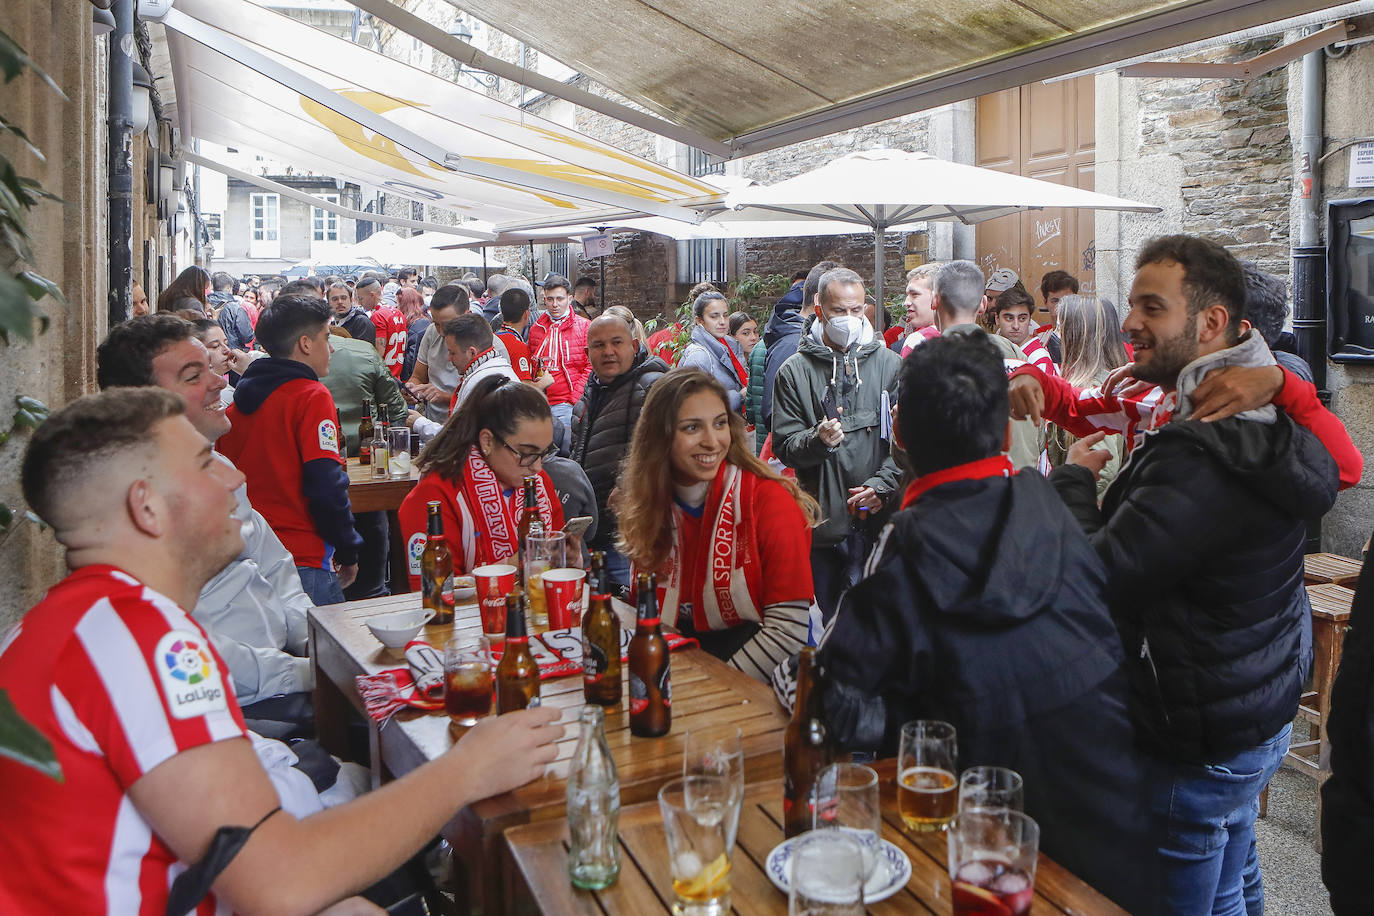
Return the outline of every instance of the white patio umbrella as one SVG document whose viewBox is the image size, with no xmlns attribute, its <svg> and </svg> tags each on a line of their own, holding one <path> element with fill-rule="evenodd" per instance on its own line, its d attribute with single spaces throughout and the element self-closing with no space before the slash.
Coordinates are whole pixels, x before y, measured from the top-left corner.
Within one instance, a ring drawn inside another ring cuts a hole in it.
<svg viewBox="0 0 1374 916">
<path fill-rule="evenodd" d="M 877 149 L 848 154 L 811 171 L 770 186 L 754 186 L 733 190 L 725 199 L 727 210 L 710 218 L 718 223 L 811 220 L 847 223 L 873 231 L 875 247 L 875 295 L 882 303 L 884 258 L 883 233 L 934 221 L 956 220 L 970 224 L 1029 209 L 1054 208 L 1098 209 L 1154 213 L 1159 207 L 1054 183 L 942 160 L 925 154 L 889 149 Z"/>
<path fill-rule="evenodd" d="M 369 258 L 383 265 L 399 263 L 401 259 L 392 256 L 403 249 L 405 240 L 395 233 L 388 230 L 380 230 L 373 233 L 363 240 L 345 248 L 345 253 L 352 258 Z"/>
</svg>

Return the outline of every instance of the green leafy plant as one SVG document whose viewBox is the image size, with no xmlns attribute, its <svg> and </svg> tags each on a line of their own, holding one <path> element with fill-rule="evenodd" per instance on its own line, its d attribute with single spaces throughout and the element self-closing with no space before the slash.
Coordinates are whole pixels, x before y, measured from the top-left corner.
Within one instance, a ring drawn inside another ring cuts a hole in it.
<svg viewBox="0 0 1374 916">
<path fill-rule="evenodd" d="M 36 180 L 19 174 L 13 162 L 0 153 L 0 259 L 4 269 L 0 271 L 0 342 L 8 344 L 13 334 L 27 341 L 34 340 L 36 324 L 40 331 L 46 329 L 48 318 L 38 304 L 49 296 L 64 306 L 66 301 L 58 286 L 32 269 L 34 261 L 27 221 L 28 213 L 43 200 L 61 201 L 58 197 L 44 190 Z M 65 101 L 66 96 L 52 79 L 38 67 L 7 33 L 0 31 L 0 73 L 7 85 L 26 70 L 31 70 Z M 44 161 L 44 155 L 31 141 L 21 126 L 11 120 L 0 117 L 0 132 L 15 136 L 23 148 L 40 161 Z"/>
<path fill-rule="evenodd" d="M 27 220 L 30 211 L 45 199 L 61 202 L 34 179 L 20 175 L 15 166 L 7 157 L 0 153 L 0 344 L 9 345 L 12 334 L 30 342 L 47 327 L 48 319 L 37 304 L 49 296 L 65 306 L 65 298 L 55 283 L 36 272 Z M 19 713 L 4 690 L 0 690 L 0 754 L 32 767 L 60 781 L 64 778 L 51 743 Z M 29 69 L 66 101 L 66 96 L 9 35 L 0 30 L 0 72 L 6 85 Z M 0 432 L 0 448 L 17 432 L 34 429 L 47 418 L 48 408 L 37 400 L 20 395 L 9 429 Z M 0 501 L 0 546 L 9 538 L 24 520 L 39 522 L 31 512 L 17 516 L 9 506 Z M 44 154 L 34 145 L 20 125 L 0 115 L 0 133 L 15 137 L 23 149 L 42 162 Z"/>
<path fill-rule="evenodd" d="M 52 746 L 45 736 L 24 719 L 13 705 L 4 689 L 0 689 L 0 756 L 8 757 L 38 770 L 59 781 L 63 781 L 63 774 Z"/>
</svg>

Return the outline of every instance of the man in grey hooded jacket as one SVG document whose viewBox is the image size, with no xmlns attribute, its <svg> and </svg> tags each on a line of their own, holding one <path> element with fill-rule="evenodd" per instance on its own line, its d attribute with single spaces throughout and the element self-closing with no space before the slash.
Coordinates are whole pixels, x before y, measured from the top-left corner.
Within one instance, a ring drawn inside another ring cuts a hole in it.
<svg viewBox="0 0 1374 916">
<path fill-rule="evenodd" d="M 798 483 L 819 500 L 824 520 L 813 533 L 812 565 L 817 603 L 827 621 L 833 614 L 841 592 L 856 580 L 874 536 L 888 513 L 882 510 L 898 487 L 901 472 L 890 452 L 891 412 L 901 360 L 886 347 L 864 315 L 865 293 L 862 278 L 852 270 L 837 267 L 821 276 L 818 289 L 819 314 L 803 332 L 796 353 L 779 369 L 774 389 L 772 424 L 774 452 L 780 460 L 797 471 Z"/>
</svg>

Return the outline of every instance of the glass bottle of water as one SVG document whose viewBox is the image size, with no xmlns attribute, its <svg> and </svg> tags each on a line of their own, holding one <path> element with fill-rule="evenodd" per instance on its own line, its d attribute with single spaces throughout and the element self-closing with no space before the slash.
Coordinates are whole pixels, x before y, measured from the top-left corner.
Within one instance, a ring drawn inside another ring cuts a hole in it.
<svg viewBox="0 0 1374 916">
<path fill-rule="evenodd" d="M 617 880 L 620 870 L 618 827 L 620 796 L 617 770 L 607 744 L 604 729 L 604 710 L 598 705 L 583 706 L 580 717 L 580 735 L 567 783 L 567 814 L 570 832 L 569 871 L 573 886 L 594 890 L 605 888 Z"/>
</svg>

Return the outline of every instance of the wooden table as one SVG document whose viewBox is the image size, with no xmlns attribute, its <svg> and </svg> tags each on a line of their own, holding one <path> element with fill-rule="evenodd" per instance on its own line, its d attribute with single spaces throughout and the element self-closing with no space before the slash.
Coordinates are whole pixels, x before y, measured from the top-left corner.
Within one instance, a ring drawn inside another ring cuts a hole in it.
<svg viewBox="0 0 1374 916">
<path fill-rule="evenodd" d="M 660 811 L 656 802 L 623 808 L 620 815 L 621 875 L 616 884 L 601 892 L 580 891 L 570 884 L 567 869 L 567 820 L 548 820 L 507 830 L 503 852 L 508 883 L 506 913 L 591 914 L 638 916 L 668 913 L 673 899 L 666 844 Z M 781 780 L 774 779 L 747 787 L 732 864 L 731 908 L 737 914 L 787 914 L 788 898 L 771 884 L 763 869 L 769 852 L 782 841 Z M 895 760 L 878 762 L 884 814 L 883 837 L 898 846 L 912 862 L 912 878 L 895 896 L 867 907 L 872 914 L 951 913 L 950 884 L 947 875 L 947 841 L 944 832 L 918 834 L 906 832 L 896 808 Z M 1038 861 L 1032 914 L 1072 913 L 1105 916 L 1126 912 L 1043 854 Z"/>
<path fill-rule="evenodd" d="M 633 738 L 628 731 L 627 690 L 620 709 L 607 710 L 606 736 L 619 771 L 623 804 L 653 801 L 660 786 L 681 774 L 684 735 L 688 729 L 734 724 L 742 730 L 746 779 L 751 782 L 781 777 L 782 733 L 788 718 L 769 689 L 697 648 L 672 652 L 673 718 L 671 733 L 658 739 Z M 580 679 L 574 677 L 542 682 L 540 695 L 545 705 L 561 709 L 564 735 L 559 744 L 557 758 L 546 777 L 516 791 L 485 800 L 462 810 L 444 832 L 458 855 L 470 868 L 470 898 L 485 913 L 498 913 L 501 892 L 500 847 L 502 833 L 510 826 L 562 817 L 565 812 L 565 779 L 577 737 L 577 719 L 583 699 Z M 365 627 L 366 618 L 418 606 L 419 596 L 411 594 L 316 608 L 308 616 L 316 680 L 315 701 L 318 738 L 330 749 L 342 748 L 348 707 L 361 711 L 355 677 L 404 664 L 399 654 L 384 648 Z M 401 713 L 381 728 L 371 728 L 375 780 L 405 773 L 445 752 L 453 743 L 446 715 Z M 426 627 L 425 639 L 441 647 L 452 632 L 477 633 L 481 626 L 476 603 L 459 606 L 454 627 Z M 634 616 L 627 605 L 617 604 L 623 621 Z"/>
<path fill-rule="evenodd" d="M 1329 553 L 1307 554 L 1304 558 L 1305 585 L 1331 584 L 1354 588 L 1362 567 L 1361 562 L 1340 555 Z"/>
<path fill-rule="evenodd" d="M 410 478 L 372 478 L 372 464 L 363 465 L 357 457 L 347 458 L 347 471 L 350 483 L 348 491 L 351 511 L 355 513 L 386 511 L 388 518 L 389 540 L 389 567 L 387 579 L 392 593 L 410 592 L 404 543 L 401 532 L 397 511 L 406 496 L 414 487 L 419 478 L 419 473 L 412 461 Z"/>
</svg>

